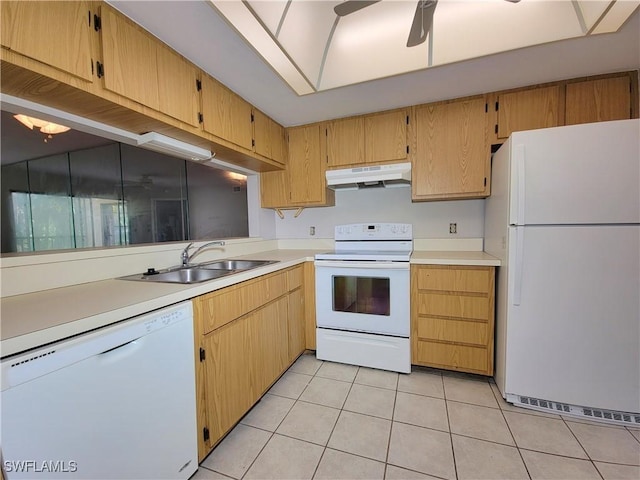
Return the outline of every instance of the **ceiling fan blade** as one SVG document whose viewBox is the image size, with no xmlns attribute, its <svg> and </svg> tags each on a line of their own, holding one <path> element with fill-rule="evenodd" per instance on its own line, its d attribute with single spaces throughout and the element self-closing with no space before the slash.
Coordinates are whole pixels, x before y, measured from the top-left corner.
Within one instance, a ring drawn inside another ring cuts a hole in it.
<svg viewBox="0 0 640 480">
<path fill-rule="evenodd" d="M 430 31 L 432 26 L 434 13 L 437 2 L 437 0 L 418 0 L 416 10 L 407 42 L 407 47 L 412 47 L 422 44 L 426 39 L 427 35 Z"/>
<path fill-rule="evenodd" d="M 340 17 L 348 15 L 358 11 L 366 7 L 379 2 L 381 0 L 347 0 L 339 4 L 334 7 L 334 12 Z"/>
</svg>

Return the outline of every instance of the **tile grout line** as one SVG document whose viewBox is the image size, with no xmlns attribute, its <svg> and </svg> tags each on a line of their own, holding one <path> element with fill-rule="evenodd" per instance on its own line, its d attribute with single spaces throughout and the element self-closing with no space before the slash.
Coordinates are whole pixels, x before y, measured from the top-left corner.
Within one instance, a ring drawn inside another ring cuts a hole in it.
<svg viewBox="0 0 640 480">
<path fill-rule="evenodd" d="M 499 398 L 493 388 L 492 389 L 490 384 L 489 386 L 499 407 L 502 417 L 513 440 L 516 449 L 529 478 L 531 479 L 531 474 L 528 466 L 524 458 L 520 447 L 518 443 L 506 417 L 500 401 L 502 397 Z"/>
<path fill-rule="evenodd" d="M 459 478 L 457 469 L 457 465 L 455 451 L 453 443 L 453 436 L 451 429 L 451 425 L 448 406 L 447 399 L 447 395 L 445 385 L 444 378 L 445 377 L 441 376 L 442 387 L 445 406 L 445 410 L 447 417 L 447 421 L 449 432 L 449 437 L 452 455 L 454 470 L 454 475 L 457 480 Z"/>
<path fill-rule="evenodd" d="M 561 416 L 561 419 L 566 428 L 567 428 L 578 443 L 586 455 L 588 460 L 594 468 L 600 477 L 603 478 L 602 474 L 600 472 L 591 456 L 585 447 L 577 436 L 571 428 L 570 425 L 568 425 L 566 420 Z"/>
</svg>

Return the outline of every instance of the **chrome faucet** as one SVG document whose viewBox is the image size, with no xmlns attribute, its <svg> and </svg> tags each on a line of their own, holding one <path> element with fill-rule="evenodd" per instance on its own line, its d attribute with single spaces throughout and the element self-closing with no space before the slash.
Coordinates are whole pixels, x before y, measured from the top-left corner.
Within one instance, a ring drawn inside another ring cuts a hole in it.
<svg viewBox="0 0 640 480">
<path fill-rule="evenodd" d="M 195 250 L 190 256 L 188 252 L 190 248 L 193 244 L 193 242 L 186 246 L 184 250 L 182 251 L 181 255 L 182 267 L 188 267 L 191 260 L 195 256 L 204 249 L 210 246 L 215 245 L 224 246 L 226 242 L 222 241 L 212 241 L 202 245 Z"/>
</svg>

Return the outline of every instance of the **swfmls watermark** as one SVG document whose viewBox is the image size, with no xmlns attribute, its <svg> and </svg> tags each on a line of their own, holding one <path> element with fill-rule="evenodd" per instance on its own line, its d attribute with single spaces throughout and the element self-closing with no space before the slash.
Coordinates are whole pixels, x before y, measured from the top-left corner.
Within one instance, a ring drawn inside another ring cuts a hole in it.
<svg viewBox="0 0 640 480">
<path fill-rule="evenodd" d="M 3 465 L 5 472 L 10 473 L 14 472 L 19 473 L 73 473 L 78 471 L 78 462 L 73 460 L 4 460 Z"/>
</svg>

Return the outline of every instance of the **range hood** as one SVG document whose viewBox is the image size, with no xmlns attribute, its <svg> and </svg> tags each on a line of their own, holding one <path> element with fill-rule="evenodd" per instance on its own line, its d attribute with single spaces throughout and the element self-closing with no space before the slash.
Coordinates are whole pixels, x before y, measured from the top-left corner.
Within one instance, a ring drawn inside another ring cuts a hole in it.
<svg viewBox="0 0 640 480">
<path fill-rule="evenodd" d="M 411 178 L 411 162 L 393 164 L 358 167 L 346 169 L 328 170 L 326 172 L 327 186 L 335 190 L 352 190 L 365 188 L 386 187 L 394 187 L 409 186 Z"/>
</svg>

